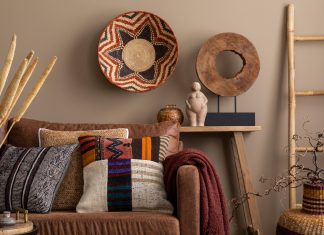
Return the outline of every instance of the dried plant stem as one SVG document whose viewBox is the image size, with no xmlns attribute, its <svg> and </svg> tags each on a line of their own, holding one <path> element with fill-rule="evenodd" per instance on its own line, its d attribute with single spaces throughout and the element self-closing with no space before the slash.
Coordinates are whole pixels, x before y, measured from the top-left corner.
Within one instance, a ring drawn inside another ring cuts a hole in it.
<svg viewBox="0 0 324 235">
<path fill-rule="evenodd" d="M 12 122 L 8 130 L 7 131 L 5 136 L 2 140 L 0 144 L 0 147 L 1 149 L 6 140 L 13 127 L 15 123 L 16 122 Z"/>
<path fill-rule="evenodd" d="M 39 60 L 38 58 L 35 58 L 28 66 L 20 82 L 17 90 L 13 101 L 5 117 L 0 124 L 1 127 L 4 123 L 9 117 L 21 94 L 26 85 L 30 78 L 33 72 L 34 71 Z"/>
<path fill-rule="evenodd" d="M 20 65 L 17 71 L 11 81 L 8 87 L 5 92 L 0 104 L 0 123 L 3 123 L 6 116 L 14 99 L 15 95 L 22 77 L 26 69 L 28 63 L 28 59 L 27 61 L 26 57 Z"/>
<path fill-rule="evenodd" d="M 2 147 L 13 127 L 17 122 L 19 122 L 22 117 L 38 93 L 44 83 L 49 75 L 55 64 L 57 59 L 56 55 L 49 64 L 41 76 L 38 81 L 25 100 L 23 104 L 13 119 L 11 125 L 6 133 L 5 137 L 3 139 L 0 144 L 0 148 Z"/>
<path fill-rule="evenodd" d="M 29 64 L 32 59 L 34 55 L 34 51 L 32 50 L 31 50 L 26 57 L 26 58 L 28 61 L 28 66 Z"/>
<path fill-rule="evenodd" d="M 303 129 L 308 134 L 305 136 L 301 136 L 294 134 L 292 139 L 298 148 L 298 142 L 300 141 L 307 142 L 306 150 L 310 145 L 311 152 L 306 152 L 293 155 L 296 161 L 294 165 L 290 166 L 289 170 L 284 175 L 271 178 L 267 178 L 261 177 L 260 182 L 269 184 L 267 188 L 264 192 L 260 193 L 249 192 L 231 200 L 232 206 L 232 214 L 230 220 L 234 217 L 234 214 L 240 206 L 244 204 L 251 196 L 260 197 L 264 197 L 268 195 L 273 192 L 280 192 L 286 189 L 297 188 L 301 186 L 305 183 L 316 185 L 324 185 L 324 169 L 318 164 L 318 160 L 317 151 L 324 147 L 324 132 L 322 131 L 311 132 L 305 128 L 305 124 L 310 121 L 306 121 L 303 125 Z M 307 167 L 300 163 L 301 157 L 305 157 L 309 156 L 309 153 L 312 157 L 313 168 Z M 290 154 L 289 157 L 293 157 Z"/>
<path fill-rule="evenodd" d="M 33 100 L 36 96 L 41 88 L 43 84 L 47 78 L 55 64 L 57 57 L 54 57 L 41 76 L 37 83 L 34 87 L 30 93 L 27 97 L 20 109 L 17 113 L 13 119 L 13 123 L 19 122 L 22 117 L 30 105 Z"/>
<path fill-rule="evenodd" d="M 8 54 L 7 55 L 5 62 L 1 70 L 0 71 L 0 96 L 2 92 L 6 82 L 6 80 L 10 71 L 11 66 L 13 61 L 14 56 L 16 47 L 16 35 L 14 35 L 12 39 Z"/>
</svg>

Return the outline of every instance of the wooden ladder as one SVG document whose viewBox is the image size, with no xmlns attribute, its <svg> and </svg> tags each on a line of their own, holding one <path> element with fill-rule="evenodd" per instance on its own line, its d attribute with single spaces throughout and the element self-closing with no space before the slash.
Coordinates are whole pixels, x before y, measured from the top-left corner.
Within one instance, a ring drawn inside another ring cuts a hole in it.
<svg viewBox="0 0 324 235">
<path fill-rule="evenodd" d="M 289 160 L 288 164 L 290 170 L 290 167 L 296 164 L 296 153 L 300 152 L 313 151 L 323 151 L 322 147 L 321 149 L 315 149 L 311 147 L 297 147 L 293 137 L 296 133 L 296 96 L 319 96 L 324 95 L 324 90 L 295 91 L 295 57 L 294 50 L 295 42 L 302 41 L 324 41 L 324 36 L 299 36 L 295 35 L 294 28 L 294 5 L 289 3 L 288 8 L 287 30 L 288 50 L 288 92 L 289 100 L 288 109 L 289 107 L 288 122 L 289 125 L 288 130 L 288 140 Z M 289 190 L 289 208 L 296 208 L 297 205 L 296 200 L 296 189 L 294 184 L 291 184 Z M 294 170 L 292 173 L 295 174 Z"/>
</svg>

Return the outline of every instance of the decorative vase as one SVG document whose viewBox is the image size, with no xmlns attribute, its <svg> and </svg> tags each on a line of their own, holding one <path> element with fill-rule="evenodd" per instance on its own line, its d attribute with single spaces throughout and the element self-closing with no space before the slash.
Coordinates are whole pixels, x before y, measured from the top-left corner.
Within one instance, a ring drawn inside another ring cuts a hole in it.
<svg viewBox="0 0 324 235">
<path fill-rule="evenodd" d="M 169 121 L 178 121 L 181 125 L 183 122 L 184 118 L 183 111 L 182 113 L 181 109 L 177 108 L 176 105 L 175 105 L 171 104 L 173 105 L 166 105 L 164 108 L 160 109 L 157 115 L 157 118 L 158 122 Z"/>
<path fill-rule="evenodd" d="M 315 184 L 305 183 L 303 189 L 303 202 L 302 206 L 303 212 L 310 214 L 315 214 L 324 215 L 324 184 Z"/>
<path fill-rule="evenodd" d="M 302 208 L 296 209 L 289 209 L 284 211 L 281 215 L 278 222 L 276 235 L 284 235 L 297 234 L 295 235 L 304 234 L 324 234 L 324 196 L 324 184 L 317 184 L 305 183 L 303 191 L 303 201 Z"/>
<path fill-rule="evenodd" d="M 16 224 L 16 220 L 14 218 L 10 217 L 10 213 L 9 211 L 5 211 L 3 212 L 3 216 L 4 217 L 0 218 L 0 227 L 2 227 L 11 226 Z"/>
</svg>

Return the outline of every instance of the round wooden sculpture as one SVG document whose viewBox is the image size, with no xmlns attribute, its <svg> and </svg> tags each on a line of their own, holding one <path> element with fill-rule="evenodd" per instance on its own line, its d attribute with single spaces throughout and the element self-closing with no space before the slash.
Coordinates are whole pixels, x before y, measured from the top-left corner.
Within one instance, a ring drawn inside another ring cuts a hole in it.
<svg viewBox="0 0 324 235">
<path fill-rule="evenodd" d="M 234 33 L 223 33 L 214 36 L 207 41 L 199 51 L 196 64 L 196 68 L 197 74 L 202 83 L 211 91 L 216 94 L 222 96 L 236 96 L 242 94 L 250 88 L 257 78 L 260 68 L 260 61 L 256 50 L 252 43 L 248 39 L 241 35 Z M 221 76 L 217 69 L 216 56 L 223 51 L 231 51 L 239 55 L 243 61 L 243 68 L 232 78 L 225 78 Z"/>
<path fill-rule="evenodd" d="M 159 17 L 151 13 L 138 11 L 132 11 L 121 15 L 112 20 L 106 27 L 100 38 L 98 49 L 98 58 L 100 67 L 103 73 L 108 80 L 115 85 L 130 92 L 145 92 L 156 88 L 163 84 L 171 75 L 175 68 L 178 56 L 178 47 L 175 35 L 169 25 Z"/>
</svg>

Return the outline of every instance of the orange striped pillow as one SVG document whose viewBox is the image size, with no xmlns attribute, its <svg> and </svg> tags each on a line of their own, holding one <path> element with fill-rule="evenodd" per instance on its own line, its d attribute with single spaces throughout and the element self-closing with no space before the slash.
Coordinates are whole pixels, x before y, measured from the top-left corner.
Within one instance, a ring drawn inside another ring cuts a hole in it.
<svg viewBox="0 0 324 235">
<path fill-rule="evenodd" d="M 162 162 L 167 156 L 171 154 L 169 150 L 169 146 L 170 136 L 144 137 L 137 139 L 106 138 L 104 137 L 89 135 L 86 134 L 79 137 L 80 149 L 82 154 L 83 162 L 84 167 L 93 162 L 98 160 L 111 159 L 128 159 L 151 160 L 157 162 Z"/>
</svg>

